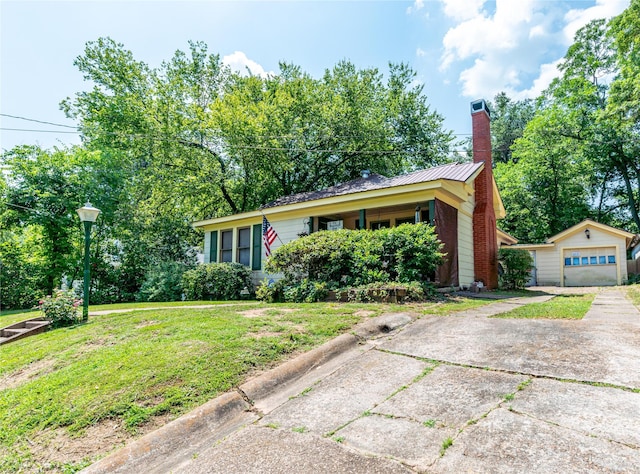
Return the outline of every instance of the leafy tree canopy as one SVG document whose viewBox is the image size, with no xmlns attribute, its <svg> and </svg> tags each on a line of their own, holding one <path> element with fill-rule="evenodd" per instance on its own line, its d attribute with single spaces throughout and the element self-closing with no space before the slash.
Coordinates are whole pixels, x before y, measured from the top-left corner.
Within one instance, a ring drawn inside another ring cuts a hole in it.
<svg viewBox="0 0 640 474">
<path fill-rule="evenodd" d="M 179 51 L 156 69 L 136 60 L 131 52 L 108 37 L 87 44 L 84 54 L 75 63 L 94 88 L 63 101 L 62 105 L 68 116 L 79 120 L 87 146 L 118 150 L 124 165 L 131 170 L 139 197 L 157 209 L 178 209 L 195 219 L 251 210 L 283 195 L 317 189 L 357 177 L 363 168 L 389 175 L 442 162 L 447 158 L 453 135 L 443 129 L 441 116 L 430 110 L 422 85 L 415 85 L 415 72 L 405 65 L 390 65 L 386 77 L 375 69 L 359 69 L 347 61 L 342 61 L 319 78 L 313 78 L 295 65 L 281 62 L 278 73 L 264 77 L 234 73 L 222 63 L 219 55 L 209 53 L 204 43 L 192 42 L 188 52 Z"/>
</svg>

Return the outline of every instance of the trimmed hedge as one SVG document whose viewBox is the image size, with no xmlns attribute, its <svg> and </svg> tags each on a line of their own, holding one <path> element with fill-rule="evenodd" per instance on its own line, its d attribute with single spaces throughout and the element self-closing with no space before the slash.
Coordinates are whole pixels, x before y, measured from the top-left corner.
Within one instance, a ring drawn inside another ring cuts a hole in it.
<svg viewBox="0 0 640 474">
<path fill-rule="evenodd" d="M 258 293 L 258 298 L 273 301 L 316 301 L 323 298 L 328 290 L 386 284 L 392 282 L 406 283 L 415 282 L 424 283 L 442 261 L 441 244 L 438 240 L 433 227 L 427 224 L 404 224 L 397 227 L 378 230 L 353 230 L 321 231 L 290 242 L 277 249 L 267 261 L 265 268 L 267 273 L 282 273 L 285 277 L 276 284 L 264 282 Z"/>
<path fill-rule="evenodd" d="M 234 300 L 241 299 L 242 292 L 245 288 L 253 295 L 253 284 L 251 278 L 252 274 L 249 268 L 238 263 L 210 263 L 206 264 L 198 265 L 195 269 L 184 272 L 182 279 L 182 285 L 185 296 L 187 300 Z"/>
</svg>

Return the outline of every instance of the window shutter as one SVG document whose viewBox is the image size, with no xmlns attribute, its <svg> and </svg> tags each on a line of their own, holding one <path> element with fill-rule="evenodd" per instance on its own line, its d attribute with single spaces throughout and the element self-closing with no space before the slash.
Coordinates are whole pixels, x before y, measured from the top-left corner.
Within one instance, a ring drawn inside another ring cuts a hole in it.
<svg viewBox="0 0 640 474">
<path fill-rule="evenodd" d="M 218 231 L 212 231 L 211 233 L 210 244 L 210 256 L 209 263 L 213 263 L 217 262 L 217 252 L 218 247 L 217 243 L 218 239 Z"/>
<path fill-rule="evenodd" d="M 252 270 L 261 270 L 262 244 L 262 224 L 257 224 L 253 226 L 253 234 L 252 257 L 252 264 L 251 266 Z"/>
</svg>

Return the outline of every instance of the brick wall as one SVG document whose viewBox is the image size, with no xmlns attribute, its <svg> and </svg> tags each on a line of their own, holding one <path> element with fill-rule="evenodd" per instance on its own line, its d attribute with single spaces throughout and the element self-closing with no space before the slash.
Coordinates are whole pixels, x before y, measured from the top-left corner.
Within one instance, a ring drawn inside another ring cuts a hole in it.
<svg viewBox="0 0 640 474">
<path fill-rule="evenodd" d="M 484 168 L 475 181 L 475 206 L 473 216 L 474 257 L 474 272 L 476 281 L 481 281 L 490 289 L 497 288 L 498 282 L 497 251 L 497 239 L 496 222 L 493 199 L 493 186 L 490 119 L 489 111 L 484 100 L 471 102 L 472 122 L 473 156 L 474 162 L 484 162 Z"/>
</svg>

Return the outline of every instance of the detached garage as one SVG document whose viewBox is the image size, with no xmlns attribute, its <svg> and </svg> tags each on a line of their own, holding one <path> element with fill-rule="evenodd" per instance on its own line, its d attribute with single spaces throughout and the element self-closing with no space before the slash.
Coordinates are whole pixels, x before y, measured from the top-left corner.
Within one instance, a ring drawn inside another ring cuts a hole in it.
<svg viewBox="0 0 640 474">
<path fill-rule="evenodd" d="M 535 269 L 532 273 L 531 285 L 554 286 L 607 286 L 623 284 L 627 279 L 626 252 L 635 235 L 588 219 L 550 238 L 543 244 L 520 244 L 513 247 L 529 250 L 534 260 Z"/>
</svg>

